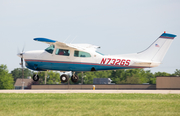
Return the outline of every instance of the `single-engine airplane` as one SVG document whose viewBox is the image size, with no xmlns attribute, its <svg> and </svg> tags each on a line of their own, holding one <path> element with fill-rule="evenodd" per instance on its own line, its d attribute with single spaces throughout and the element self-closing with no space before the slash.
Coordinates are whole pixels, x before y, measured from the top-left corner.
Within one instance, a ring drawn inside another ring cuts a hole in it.
<svg viewBox="0 0 180 116">
<path fill-rule="evenodd" d="M 155 67 L 159 66 L 163 59 L 173 40 L 176 36 L 177 35 L 169 34 L 165 32 L 154 42 L 148 48 L 141 52 L 131 54 L 117 55 L 104 55 L 96 51 L 96 50 L 101 47 L 89 44 L 68 44 L 49 39 L 45 38 L 34 38 L 35 41 L 43 42 L 49 44 L 50 44 L 50 46 L 44 50 L 32 51 L 22 52 L 17 55 L 21 58 L 22 64 L 24 59 L 26 67 L 33 70 L 38 71 L 54 70 L 59 71 L 74 71 L 72 72 L 79 71 L 83 72 L 86 71 L 91 71 L 112 70 L 124 69 L 141 68 L 148 68 Z M 67 82 L 69 78 L 66 74 L 62 74 L 60 77 L 61 82 Z M 74 82 L 74 83 L 78 81 L 78 77 L 74 72 L 71 78 L 72 82 Z M 33 81 L 38 81 L 39 79 L 38 73 L 33 76 Z"/>
</svg>

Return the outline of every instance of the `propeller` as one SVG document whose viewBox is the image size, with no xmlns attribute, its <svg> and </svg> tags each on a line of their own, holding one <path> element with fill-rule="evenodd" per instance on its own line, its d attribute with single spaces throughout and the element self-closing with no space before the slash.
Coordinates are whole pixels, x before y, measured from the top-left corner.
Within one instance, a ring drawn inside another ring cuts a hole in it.
<svg viewBox="0 0 180 116">
<path fill-rule="evenodd" d="M 21 63 L 20 64 L 23 68 L 23 57 L 25 45 L 24 46 L 22 50 L 22 52 L 20 52 L 19 47 L 17 51 L 18 51 L 18 54 L 17 54 L 21 59 Z"/>
<path fill-rule="evenodd" d="M 24 48 L 26 47 L 23 47 L 22 52 L 17 54 L 21 59 L 20 66 L 21 64 L 22 72 L 22 89 L 24 89 L 24 79 L 23 81 L 24 77 L 24 71 L 23 60 Z M 19 52 L 19 49 L 18 50 Z"/>
</svg>

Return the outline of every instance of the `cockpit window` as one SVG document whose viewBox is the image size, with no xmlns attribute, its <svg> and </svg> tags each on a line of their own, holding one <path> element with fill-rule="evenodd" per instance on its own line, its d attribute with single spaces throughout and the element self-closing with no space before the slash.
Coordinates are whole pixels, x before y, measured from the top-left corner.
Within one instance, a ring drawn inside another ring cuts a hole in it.
<svg viewBox="0 0 180 116">
<path fill-rule="evenodd" d="M 77 57 L 91 57 L 91 55 L 89 53 L 80 51 L 74 51 L 74 56 Z"/>
<path fill-rule="evenodd" d="M 60 55 L 69 56 L 70 54 L 70 50 L 63 49 L 59 49 L 57 48 L 55 53 L 56 55 Z"/>
<path fill-rule="evenodd" d="M 51 54 L 53 53 L 55 47 L 56 46 L 53 45 L 49 46 L 49 47 L 45 49 L 45 51 Z"/>
</svg>

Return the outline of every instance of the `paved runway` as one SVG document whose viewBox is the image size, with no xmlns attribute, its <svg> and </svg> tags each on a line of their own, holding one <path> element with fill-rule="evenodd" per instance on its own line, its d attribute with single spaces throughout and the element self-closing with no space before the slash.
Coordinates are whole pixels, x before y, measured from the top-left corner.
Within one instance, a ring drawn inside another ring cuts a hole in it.
<svg viewBox="0 0 180 116">
<path fill-rule="evenodd" d="M 0 93 L 141 93 L 156 94 L 180 94 L 180 90 L 0 90 Z"/>
</svg>

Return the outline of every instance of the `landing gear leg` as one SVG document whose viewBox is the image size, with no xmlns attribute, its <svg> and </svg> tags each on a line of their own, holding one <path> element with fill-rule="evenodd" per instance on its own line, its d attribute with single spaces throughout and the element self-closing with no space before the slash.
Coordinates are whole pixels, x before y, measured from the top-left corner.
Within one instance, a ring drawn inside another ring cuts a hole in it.
<svg viewBox="0 0 180 116">
<path fill-rule="evenodd" d="M 75 83 L 78 82 L 79 78 L 77 75 L 76 76 L 74 71 L 73 74 L 71 77 L 71 81 Z"/>
</svg>

